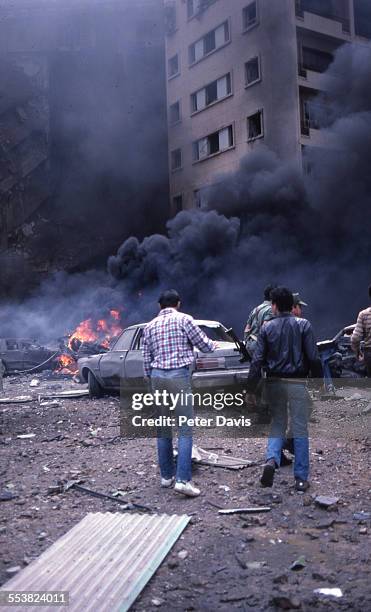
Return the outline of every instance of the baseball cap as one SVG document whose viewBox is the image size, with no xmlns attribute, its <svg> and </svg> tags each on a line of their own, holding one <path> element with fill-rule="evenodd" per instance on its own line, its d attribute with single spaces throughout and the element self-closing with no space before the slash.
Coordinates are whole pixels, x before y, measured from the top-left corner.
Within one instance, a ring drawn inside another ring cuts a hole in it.
<svg viewBox="0 0 371 612">
<path fill-rule="evenodd" d="M 301 300 L 300 295 L 299 293 L 293 293 L 294 302 L 294 306 L 300 305 L 301 306 L 307 307 L 308 305 L 308 304 Z"/>
</svg>

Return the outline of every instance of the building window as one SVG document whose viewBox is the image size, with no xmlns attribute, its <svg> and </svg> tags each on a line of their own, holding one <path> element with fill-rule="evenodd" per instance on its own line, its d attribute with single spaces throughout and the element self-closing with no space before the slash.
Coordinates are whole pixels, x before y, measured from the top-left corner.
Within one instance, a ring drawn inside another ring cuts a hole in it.
<svg viewBox="0 0 371 612">
<path fill-rule="evenodd" d="M 247 121 L 248 133 L 248 141 L 251 141 L 261 137 L 264 135 L 263 128 L 263 111 L 259 111 L 248 117 Z"/>
<path fill-rule="evenodd" d="M 247 5 L 243 10 L 243 31 L 247 31 L 258 23 L 258 15 L 257 2 L 256 0 Z"/>
<path fill-rule="evenodd" d="M 194 207 L 204 209 L 202 208 L 207 208 L 207 198 L 206 194 L 207 192 L 207 188 L 203 188 L 195 190 L 194 191 L 193 193 Z"/>
<path fill-rule="evenodd" d="M 181 212 L 183 208 L 183 198 L 181 194 L 174 197 L 173 198 L 173 210 L 177 213 Z"/>
<path fill-rule="evenodd" d="M 231 86 L 231 76 L 229 72 L 228 74 L 214 81 L 191 95 L 191 109 L 192 113 L 197 112 L 209 106 L 214 103 L 223 99 L 230 95 L 232 91 Z"/>
<path fill-rule="evenodd" d="M 234 146 L 233 126 L 231 125 L 211 134 L 193 143 L 193 158 L 195 162 L 200 161 L 214 155 L 229 149 Z"/>
<path fill-rule="evenodd" d="M 180 100 L 169 106 L 169 122 L 172 126 L 173 125 L 181 121 L 181 113 Z"/>
<path fill-rule="evenodd" d="M 188 19 L 190 19 L 196 15 L 204 11 L 212 4 L 217 0 L 187 0 L 187 15 Z"/>
<path fill-rule="evenodd" d="M 165 6 L 165 32 L 167 36 L 170 36 L 175 33 L 176 29 L 176 8 L 175 3 L 170 3 Z"/>
<path fill-rule="evenodd" d="M 208 32 L 205 36 L 189 46 L 189 61 L 190 65 L 194 64 L 213 52 L 222 47 L 230 41 L 230 33 L 229 22 L 225 20 L 225 22 L 212 31 Z"/>
<path fill-rule="evenodd" d="M 168 77 L 171 78 L 178 75 L 180 73 L 179 64 L 179 56 L 177 53 L 176 55 L 169 59 L 168 62 Z"/>
<path fill-rule="evenodd" d="M 171 151 L 171 170 L 174 171 L 179 170 L 182 166 L 182 152 L 180 148 Z"/>
<path fill-rule="evenodd" d="M 261 77 L 259 57 L 254 57 L 245 64 L 245 73 L 246 87 L 260 81 Z"/>
</svg>

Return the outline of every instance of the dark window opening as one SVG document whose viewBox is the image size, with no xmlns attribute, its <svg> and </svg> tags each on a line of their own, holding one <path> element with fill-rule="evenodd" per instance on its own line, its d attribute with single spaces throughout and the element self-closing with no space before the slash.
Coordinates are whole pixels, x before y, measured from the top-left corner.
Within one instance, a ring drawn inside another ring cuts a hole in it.
<svg viewBox="0 0 371 612">
<path fill-rule="evenodd" d="M 263 135 L 263 128 L 262 111 L 259 111 L 248 118 L 248 140 L 252 140 L 259 137 Z"/>
<path fill-rule="evenodd" d="M 218 98 L 217 81 L 214 81 L 214 82 L 207 86 L 206 89 L 206 105 L 209 105 L 216 101 Z"/>
<path fill-rule="evenodd" d="M 168 64 L 168 71 L 169 77 L 175 76 L 175 75 L 179 73 L 179 59 L 178 55 L 176 55 L 169 59 Z"/>
<path fill-rule="evenodd" d="M 180 107 L 180 103 L 178 100 L 177 102 L 171 105 L 169 111 L 169 119 L 171 124 L 174 124 L 179 122 L 181 118 Z"/>
<path fill-rule="evenodd" d="M 180 169 L 182 165 L 182 156 L 181 149 L 176 149 L 171 152 L 171 169 L 174 170 Z"/>
<path fill-rule="evenodd" d="M 248 85 L 260 80 L 260 70 L 259 59 L 260 58 L 256 57 L 249 60 L 246 64 L 246 84 Z"/>
<path fill-rule="evenodd" d="M 214 50 L 216 46 L 215 35 L 215 31 L 212 31 L 207 34 L 204 38 L 204 54 L 210 53 L 210 52 Z"/>
<path fill-rule="evenodd" d="M 209 155 L 211 155 L 218 152 L 219 150 L 219 131 L 215 133 L 211 134 L 208 138 L 209 145 L 208 150 Z"/>
<path fill-rule="evenodd" d="M 244 30 L 246 30 L 253 26 L 253 25 L 257 23 L 257 2 L 255 1 L 251 3 L 248 6 L 243 9 L 243 24 Z"/>
<path fill-rule="evenodd" d="M 329 53 L 315 49 L 307 47 L 302 47 L 302 58 L 303 68 L 307 70 L 311 70 L 317 72 L 322 73 L 326 71 L 333 60 L 333 56 Z"/>
<path fill-rule="evenodd" d="M 182 195 L 178 195 L 173 198 L 173 206 L 176 213 L 178 213 L 182 211 L 183 207 L 183 199 Z"/>
</svg>

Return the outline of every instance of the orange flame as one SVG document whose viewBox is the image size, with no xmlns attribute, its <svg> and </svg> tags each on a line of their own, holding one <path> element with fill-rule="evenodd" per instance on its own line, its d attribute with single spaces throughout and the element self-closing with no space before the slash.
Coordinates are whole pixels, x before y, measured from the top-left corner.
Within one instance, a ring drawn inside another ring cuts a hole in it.
<svg viewBox="0 0 371 612">
<path fill-rule="evenodd" d="M 76 362 L 71 356 L 66 354 L 61 354 L 63 355 L 58 356 L 57 360 L 59 365 L 58 366 L 56 370 L 56 372 L 66 374 L 70 374 L 72 375 L 76 373 L 78 369 L 77 366 Z"/>
<path fill-rule="evenodd" d="M 111 340 L 120 334 L 123 330 L 120 323 L 121 315 L 120 311 L 116 310 L 110 310 L 108 318 L 95 321 L 91 318 L 84 321 L 79 324 L 76 329 L 71 335 L 69 339 L 68 346 L 72 349 L 72 343 L 74 339 L 76 339 L 82 342 L 99 342 L 103 347 L 108 347 Z"/>
</svg>

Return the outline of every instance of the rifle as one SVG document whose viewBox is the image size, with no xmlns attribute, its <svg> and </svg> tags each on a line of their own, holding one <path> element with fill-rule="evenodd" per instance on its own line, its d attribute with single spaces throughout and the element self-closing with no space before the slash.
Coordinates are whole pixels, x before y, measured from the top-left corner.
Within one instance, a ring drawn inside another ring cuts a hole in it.
<svg viewBox="0 0 371 612">
<path fill-rule="evenodd" d="M 248 362 L 246 361 L 251 361 L 251 357 L 245 345 L 238 337 L 232 328 L 226 330 L 226 332 L 232 339 L 236 345 L 237 349 L 243 357 L 240 360 L 241 363 Z"/>
</svg>

